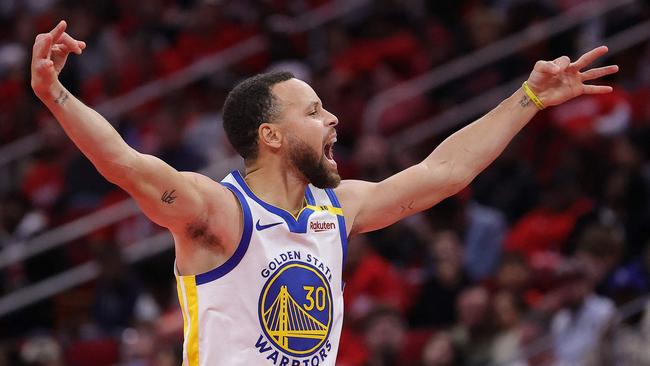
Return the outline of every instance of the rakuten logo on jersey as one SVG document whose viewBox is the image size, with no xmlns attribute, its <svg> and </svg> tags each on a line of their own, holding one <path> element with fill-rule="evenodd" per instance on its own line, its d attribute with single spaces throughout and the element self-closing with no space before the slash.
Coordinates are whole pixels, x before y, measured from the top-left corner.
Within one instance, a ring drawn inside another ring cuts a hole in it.
<svg viewBox="0 0 650 366">
<path fill-rule="evenodd" d="M 334 222 L 316 221 L 312 221 L 309 225 L 311 231 L 316 232 L 321 232 L 325 231 L 334 230 L 336 229 L 336 225 Z"/>
</svg>

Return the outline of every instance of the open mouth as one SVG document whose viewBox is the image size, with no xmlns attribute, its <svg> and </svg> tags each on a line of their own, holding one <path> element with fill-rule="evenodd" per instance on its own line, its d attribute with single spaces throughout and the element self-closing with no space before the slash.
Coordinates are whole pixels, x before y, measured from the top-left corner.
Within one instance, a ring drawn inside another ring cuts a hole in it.
<svg viewBox="0 0 650 366">
<path fill-rule="evenodd" d="M 334 144 L 336 143 L 337 139 L 335 138 L 333 139 L 324 145 L 323 152 L 325 157 L 332 165 L 336 166 L 336 163 L 334 159 Z"/>
</svg>

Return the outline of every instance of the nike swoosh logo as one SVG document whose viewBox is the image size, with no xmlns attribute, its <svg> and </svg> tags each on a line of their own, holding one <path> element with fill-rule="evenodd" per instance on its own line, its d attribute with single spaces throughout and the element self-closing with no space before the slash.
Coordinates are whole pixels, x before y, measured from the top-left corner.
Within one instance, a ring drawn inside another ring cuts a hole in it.
<svg viewBox="0 0 650 366">
<path fill-rule="evenodd" d="M 257 231 L 261 231 L 275 226 L 278 225 L 282 224 L 282 222 L 272 223 L 273 224 L 262 225 L 260 224 L 260 220 L 258 219 L 256 226 Z"/>
</svg>

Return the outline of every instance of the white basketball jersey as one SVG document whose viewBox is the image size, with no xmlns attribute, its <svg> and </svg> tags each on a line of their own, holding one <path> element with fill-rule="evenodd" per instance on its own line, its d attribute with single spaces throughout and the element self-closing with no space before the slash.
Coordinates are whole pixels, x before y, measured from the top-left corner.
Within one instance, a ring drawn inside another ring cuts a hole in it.
<svg viewBox="0 0 650 366">
<path fill-rule="evenodd" d="M 238 171 L 234 171 L 220 182 L 237 196 L 243 211 L 243 235 L 234 254 L 223 265 L 200 275 L 181 276 L 175 271 L 179 298 L 184 319 L 183 366 L 264 366 L 335 366 L 343 318 L 342 271 L 347 245 L 345 220 L 339 203 L 332 189 L 319 189 L 309 185 L 305 192 L 306 207 L 295 217 L 288 212 L 264 202 L 251 191 Z"/>
</svg>

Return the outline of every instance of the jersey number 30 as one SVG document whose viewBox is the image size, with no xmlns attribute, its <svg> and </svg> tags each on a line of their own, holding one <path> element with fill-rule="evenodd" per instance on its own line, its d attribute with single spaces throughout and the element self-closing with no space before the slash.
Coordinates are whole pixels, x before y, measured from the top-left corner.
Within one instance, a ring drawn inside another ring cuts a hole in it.
<svg viewBox="0 0 650 366">
<path fill-rule="evenodd" d="M 315 306 L 318 311 L 324 310 L 326 305 L 326 289 L 323 287 L 317 287 L 316 289 L 312 286 L 303 286 L 303 289 L 308 292 L 305 297 L 308 303 L 303 305 L 304 309 L 310 312 Z M 315 297 L 314 294 L 314 288 L 315 290 Z"/>
</svg>

